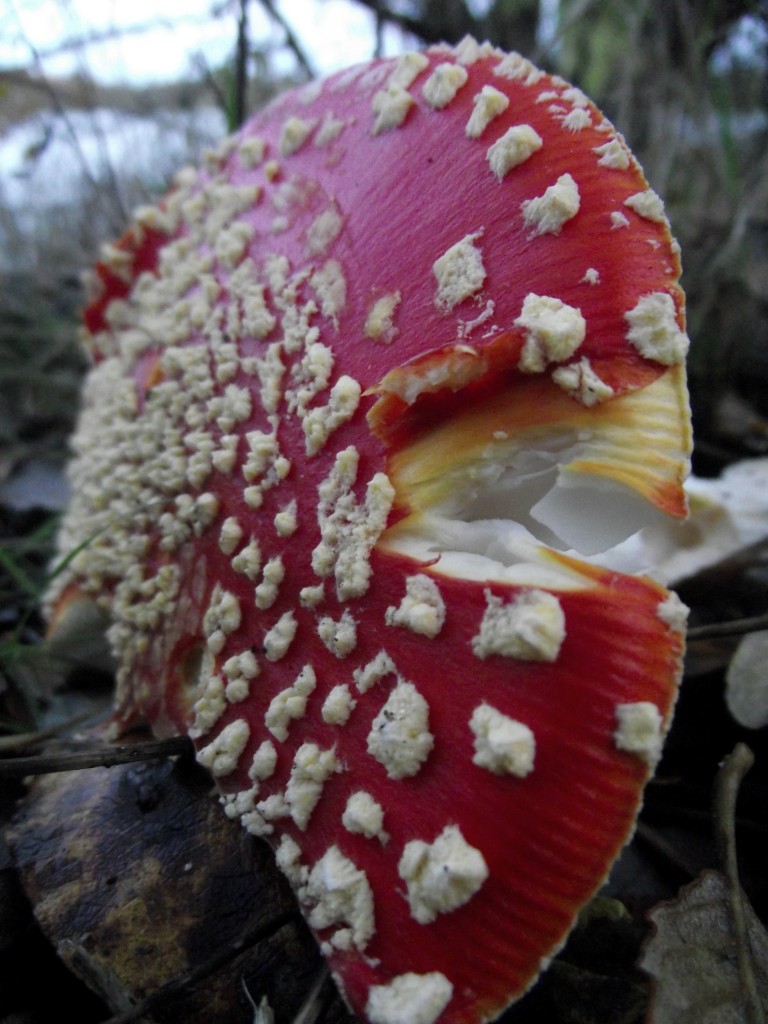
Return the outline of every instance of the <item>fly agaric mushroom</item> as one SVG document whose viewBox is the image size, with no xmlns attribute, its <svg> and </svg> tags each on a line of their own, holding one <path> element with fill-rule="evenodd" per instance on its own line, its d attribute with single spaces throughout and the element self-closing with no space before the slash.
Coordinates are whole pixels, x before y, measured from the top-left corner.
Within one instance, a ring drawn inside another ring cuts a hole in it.
<svg viewBox="0 0 768 1024">
<path fill-rule="evenodd" d="M 108 611 L 118 668 L 117 727 L 145 719 L 159 735 L 188 732 L 218 785 L 226 814 L 271 843 L 351 1009 L 373 1024 L 489 1021 L 530 987 L 627 841 L 670 722 L 681 665 L 685 611 L 675 596 L 647 577 L 626 576 L 584 560 L 658 515 L 682 516 L 690 437 L 684 362 L 686 343 L 678 254 L 660 203 L 619 134 L 581 92 L 516 56 L 467 41 L 360 66 L 282 96 L 212 154 L 201 171 L 183 170 L 162 205 L 138 211 L 132 228 L 97 264 L 98 292 L 84 315 L 93 357 L 71 470 L 73 499 L 59 539 L 62 552 L 77 550 L 49 596 L 54 630 L 76 596 L 87 595 Z"/>
</svg>

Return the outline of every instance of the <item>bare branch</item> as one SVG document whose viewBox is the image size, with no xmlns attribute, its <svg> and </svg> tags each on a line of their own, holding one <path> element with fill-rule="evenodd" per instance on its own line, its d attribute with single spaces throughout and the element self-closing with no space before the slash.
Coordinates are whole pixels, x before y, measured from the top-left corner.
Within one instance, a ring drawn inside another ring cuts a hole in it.
<svg viewBox="0 0 768 1024">
<path fill-rule="evenodd" d="M 39 745 L 42 741 L 60 735 L 91 717 L 91 714 L 81 714 L 69 720 L 38 731 L 21 733 L 0 737 L 0 755 L 18 750 L 27 749 Z"/>
<path fill-rule="evenodd" d="M 377 23 L 382 24 L 386 22 L 393 24 L 428 43 L 435 43 L 443 41 L 444 32 L 435 32 L 422 20 L 391 10 L 379 0 L 357 0 L 358 3 L 371 11 L 376 15 Z"/>
<path fill-rule="evenodd" d="M 139 35 L 162 29 L 173 31 L 183 24 L 201 25 L 208 21 L 208 17 L 187 15 L 175 18 L 159 17 L 141 23 L 121 25 L 66 37 L 52 46 L 36 49 L 35 57 L 42 60 L 70 52 L 135 35 Z M 29 46 L 29 41 L 25 38 L 23 44 Z"/>
<path fill-rule="evenodd" d="M 97 767 L 111 767 L 117 765 L 187 754 L 191 754 L 193 747 L 188 737 L 175 737 L 164 740 L 144 742 L 135 744 L 97 745 L 82 751 L 0 759 L 0 778 L 20 778 L 31 775 L 46 774 Z"/>
<path fill-rule="evenodd" d="M 280 12 L 276 8 L 272 0 L 260 0 L 262 6 L 268 14 L 283 31 L 285 35 L 287 45 L 293 52 L 300 66 L 308 79 L 316 78 L 316 73 L 311 63 L 306 55 L 290 25 Z"/>
<path fill-rule="evenodd" d="M 762 630 L 768 629 L 768 614 L 764 614 L 721 623 L 714 623 L 690 628 L 687 632 L 687 638 L 689 642 L 693 642 L 708 639 L 741 635 Z"/>
</svg>

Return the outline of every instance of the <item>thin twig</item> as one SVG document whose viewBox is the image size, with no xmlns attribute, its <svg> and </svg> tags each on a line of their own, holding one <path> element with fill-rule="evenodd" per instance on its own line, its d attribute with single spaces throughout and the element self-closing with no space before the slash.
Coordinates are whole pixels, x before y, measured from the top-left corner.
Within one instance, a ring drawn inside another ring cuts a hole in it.
<svg viewBox="0 0 768 1024">
<path fill-rule="evenodd" d="M 260 0 L 262 6 L 270 17 L 277 23 L 284 32 L 287 45 L 293 52 L 300 66 L 309 80 L 316 78 L 316 73 L 311 63 L 306 55 L 290 25 L 271 0 Z"/>
<path fill-rule="evenodd" d="M 192 744 L 188 737 L 173 737 L 168 739 L 131 744 L 97 745 L 83 751 L 4 759 L 0 760 L 0 779 L 21 777 L 97 767 L 110 767 L 122 764 L 164 758 L 191 753 Z"/>
<path fill-rule="evenodd" d="M 678 872 L 690 880 L 694 879 L 698 872 L 698 866 L 693 863 L 672 843 L 667 840 L 658 830 L 640 820 L 636 829 L 636 835 L 641 840 Z"/>
<path fill-rule="evenodd" d="M 40 730 L 0 737 L 0 755 L 26 748 L 32 747 L 47 739 L 61 735 L 72 728 L 93 717 L 92 713 L 88 712 Z"/>
<path fill-rule="evenodd" d="M 707 639 L 742 635 L 748 633 L 768 629 L 768 613 L 756 616 L 743 618 L 722 623 L 715 623 L 689 628 L 687 632 L 687 639 L 691 642 Z"/>
<path fill-rule="evenodd" d="M 320 997 L 323 988 L 329 976 L 329 971 L 327 965 L 323 965 L 315 979 L 292 1024 L 315 1024 L 323 1006 L 323 1001 Z"/>
<path fill-rule="evenodd" d="M 188 25 L 195 26 L 199 30 L 209 18 L 196 15 L 180 15 L 173 18 L 160 16 L 138 23 L 113 25 L 103 29 L 92 29 L 77 35 L 66 36 L 57 40 L 55 44 L 37 49 L 37 55 L 42 59 L 57 57 L 83 48 L 123 39 L 127 37 L 151 33 L 160 29 L 176 32 L 181 26 Z M 19 41 L 28 44 L 28 38 L 21 27 Z M 3 72 L 3 76 L 17 74 L 13 69 L 7 72 Z"/>
<path fill-rule="evenodd" d="M 356 0 L 356 2 L 373 12 L 376 17 L 389 24 L 394 25 L 427 43 L 436 43 L 441 41 L 441 33 L 433 26 L 427 23 L 425 19 L 414 17 L 391 9 L 379 0 Z"/>
<path fill-rule="evenodd" d="M 246 119 L 247 113 L 247 96 L 248 74 L 249 42 L 248 7 L 249 0 L 240 0 L 238 21 L 231 116 L 233 130 L 240 128 Z"/>
<path fill-rule="evenodd" d="M 329 976 L 329 971 L 327 965 L 323 965 L 315 978 L 309 991 L 291 1024 L 314 1024 L 323 1008 L 323 1001 L 320 997 L 323 988 Z M 265 995 L 257 1004 L 251 995 L 243 978 L 241 982 L 247 999 L 254 1012 L 254 1019 L 253 1024 L 274 1024 L 274 1014 Z"/>
<path fill-rule="evenodd" d="M 739 790 L 742 780 L 754 763 L 754 754 L 745 744 L 739 743 L 723 762 L 717 777 L 715 792 L 715 833 L 729 891 L 729 901 L 734 931 L 741 991 L 743 993 L 748 1024 L 765 1024 L 762 1002 L 757 986 L 749 943 L 743 893 L 739 880 L 735 832 L 735 810 Z"/>
</svg>

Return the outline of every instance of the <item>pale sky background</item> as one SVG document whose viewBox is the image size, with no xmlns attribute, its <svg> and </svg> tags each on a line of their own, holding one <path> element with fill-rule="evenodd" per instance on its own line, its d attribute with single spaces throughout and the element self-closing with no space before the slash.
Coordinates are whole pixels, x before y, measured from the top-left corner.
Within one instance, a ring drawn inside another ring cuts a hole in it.
<svg viewBox="0 0 768 1024">
<path fill-rule="evenodd" d="M 201 79 L 200 57 L 210 69 L 232 60 L 236 43 L 238 2 L 215 0 L 0 0 L 0 69 L 28 69 L 49 78 L 77 74 L 104 84 L 148 85 L 185 78 Z M 0 133 L 0 202 L 15 210 L 18 224 L 32 234 L 34 221 L 43 210 L 67 204 L 79 194 L 83 177 L 99 182 L 109 167 L 119 167 L 140 181 L 162 180 L 190 157 L 186 141 L 191 134 L 202 144 L 213 144 L 226 130 L 223 112 L 212 103 L 204 109 L 168 111 L 160 115 L 130 115 L 105 109 L 68 111 L 66 117 L 47 107 Z M 352 0 L 272 0 L 299 41 L 315 72 L 323 75 L 371 57 L 376 43 L 373 14 Z M 296 73 L 296 57 L 285 45 L 285 30 L 267 15 L 258 0 L 249 4 L 249 36 L 252 47 L 269 50 L 271 69 L 277 73 Z M 394 27 L 384 34 L 383 53 L 391 56 L 417 44 Z M 217 18 L 211 11 L 217 8 L 225 10 Z M 0 251 L 0 270 L 5 256 Z"/>
<path fill-rule="evenodd" d="M 228 13 L 217 18 L 210 16 L 216 0 L 43 0 L 0 0 L 0 67 L 30 67 L 36 51 L 47 75 L 54 76 L 85 70 L 101 82 L 147 82 L 169 80 L 194 72 L 189 63 L 194 54 L 203 54 L 211 67 L 232 56 L 235 43 L 237 7 L 231 3 Z M 350 0 L 277 0 L 276 7 L 290 24 L 318 73 L 326 73 L 371 57 L 374 44 L 374 15 Z M 248 7 L 251 43 L 280 42 L 284 38 L 282 30 L 268 16 L 257 0 Z M 87 39 L 119 27 L 126 30 L 119 38 L 72 49 L 69 53 L 57 53 L 63 41 Z M 397 53 L 405 46 L 400 32 L 388 31 L 384 38 L 386 53 Z M 136 26 L 159 25 L 148 31 L 132 31 Z M 286 71 L 293 60 L 286 54 Z"/>
</svg>

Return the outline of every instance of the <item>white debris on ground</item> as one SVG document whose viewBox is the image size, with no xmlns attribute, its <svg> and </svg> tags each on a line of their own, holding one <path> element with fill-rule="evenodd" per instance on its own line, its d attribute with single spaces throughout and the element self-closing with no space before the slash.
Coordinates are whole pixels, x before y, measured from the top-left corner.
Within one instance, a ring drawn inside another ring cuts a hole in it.
<svg viewBox="0 0 768 1024">
<path fill-rule="evenodd" d="M 768 657 L 768 630 L 762 630 L 744 635 L 739 643 L 727 670 L 725 696 L 727 706 L 731 715 L 738 724 L 746 728 L 759 729 L 768 724 L 768 675 L 765 668 Z"/>
<path fill-rule="evenodd" d="M 686 483 L 690 512 L 687 521 L 663 521 L 647 527 L 609 552 L 608 557 L 601 555 L 603 565 L 624 571 L 649 571 L 667 585 L 671 586 L 718 562 L 739 550 L 768 537 L 768 458 L 759 457 L 740 461 L 728 467 L 719 477 L 711 479 L 692 477 Z"/>
</svg>

